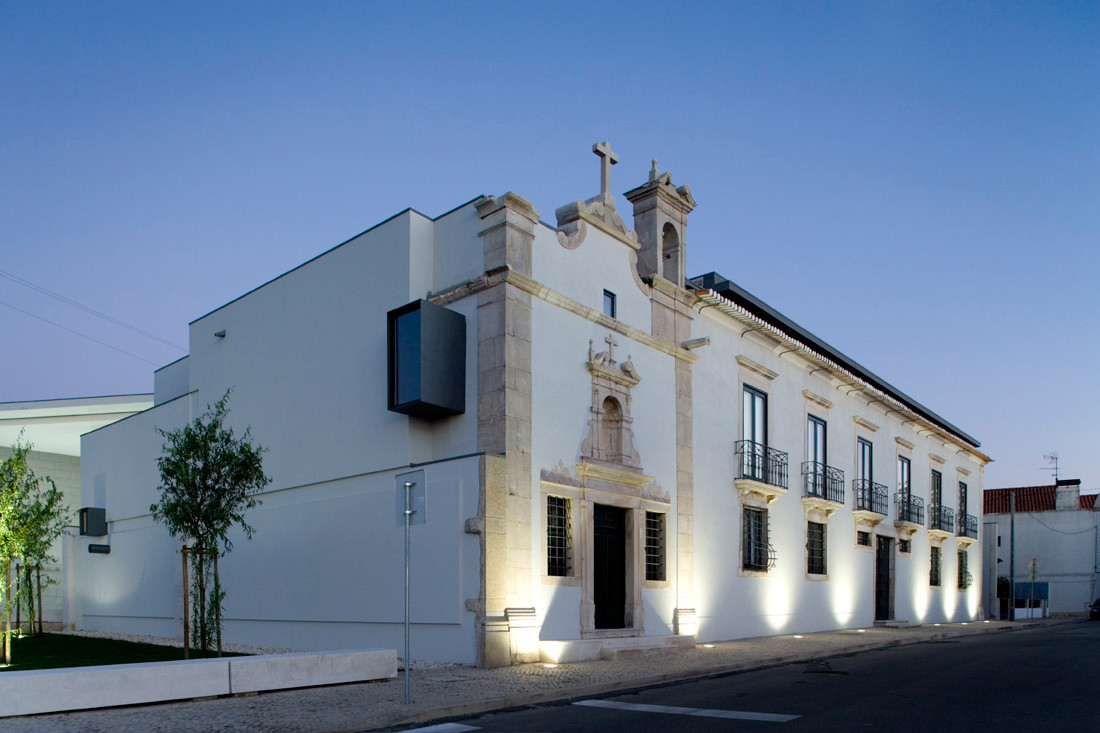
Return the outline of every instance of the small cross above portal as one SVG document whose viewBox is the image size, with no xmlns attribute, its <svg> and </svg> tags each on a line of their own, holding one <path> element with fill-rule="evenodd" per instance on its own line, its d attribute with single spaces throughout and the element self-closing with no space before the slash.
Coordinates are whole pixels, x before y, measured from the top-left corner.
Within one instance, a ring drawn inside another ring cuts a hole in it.
<svg viewBox="0 0 1100 733">
<path fill-rule="evenodd" d="M 618 163 L 618 156 L 611 150 L 608 141 L 592 145 L 592 151 L 601 158 L 601 194 L 605 196 L 610 195 L 610 166 Z"/>
<path fill-rule="evenodd" d="M 619 344 L 614 340 L 612 333 L 610 334 L 603 340 L 609 345 L 608 352 L 608 360 L 610 364 L 614 364 L 613 353 L 613 348 Z"/>
</svg>

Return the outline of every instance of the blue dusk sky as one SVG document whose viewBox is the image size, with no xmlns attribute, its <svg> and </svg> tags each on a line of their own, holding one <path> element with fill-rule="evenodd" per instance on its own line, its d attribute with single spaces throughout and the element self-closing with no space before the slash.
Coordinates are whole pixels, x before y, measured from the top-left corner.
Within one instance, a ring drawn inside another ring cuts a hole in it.
<svg viewBox="0 0 1100 733">
<path fill-rule="evenodd" d="M 409 206 L 434 217 L 481 194 L 519 193 L 552 222 L 555 207 L 599 192 L 599 168 L 590 146 L 607 139 L 621 160 L 612 171 L 613 194 L 643 183 L 653 158 L 699 201 L 687 229 L 688 275 L 719 272 L 981 441 L 995 462 L 986 469 L 986 488 L 1050 482 L 1045 453 L 1058 451 L 1062 477 L 1081 477 L 1085 489 L 1100 488 L 1098 281 L 1100 260 L 1100 6 L 1097 2 L 871 2 L 476 2 L 0 2 L 0 402 L 152 391 L 152 370 L 185 354 L 188 322 Z"/>
</svg>

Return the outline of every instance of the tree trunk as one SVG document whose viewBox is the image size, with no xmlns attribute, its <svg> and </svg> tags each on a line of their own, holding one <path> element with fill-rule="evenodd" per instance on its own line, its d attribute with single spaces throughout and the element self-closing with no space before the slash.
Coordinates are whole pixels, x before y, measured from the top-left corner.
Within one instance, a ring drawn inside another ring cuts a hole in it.
<svg viewBox="0 0 1100 733">
<path fill-rule="evenodd" d="M 206 622 L 206 610 L 207 606 L 206 593 L 205 562 L 205 548 L 199 550 L 198 582 L 199 588 L 199 626 L 200 646 L 203 657 L 206 657 L 208 649 L 208 640 Z"/>
</svg>

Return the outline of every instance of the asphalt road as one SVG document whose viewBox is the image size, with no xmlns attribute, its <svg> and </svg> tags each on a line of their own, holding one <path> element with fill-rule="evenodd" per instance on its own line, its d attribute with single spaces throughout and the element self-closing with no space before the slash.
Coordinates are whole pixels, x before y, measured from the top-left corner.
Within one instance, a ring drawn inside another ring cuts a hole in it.
<svg viewBox="0 0 1100 733">
<path fill-rule="evenodd" d="M 508 711 L 419 728 L 425 731 L 547 732 L 677 731 L 769 731 L 773 733 L 794 733 L 802 731 L 889 731 L 893 733 L 940 731 L 1003 731 L 1029 728 L 1047 731 L 1100 731 L 1100 715 L 1097 711 L 1100 677 L 1100 623 L 1083 621 L 1055 626 L 856 653 L 808 664 L 795 664 L 671 685 L 601 698 Z"/>
</svg>

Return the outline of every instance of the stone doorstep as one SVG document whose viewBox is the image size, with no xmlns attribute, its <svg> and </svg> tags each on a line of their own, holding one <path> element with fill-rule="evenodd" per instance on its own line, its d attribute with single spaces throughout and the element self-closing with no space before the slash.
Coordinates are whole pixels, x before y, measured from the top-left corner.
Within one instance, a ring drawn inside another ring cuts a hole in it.
<svg viewBox="0 0 1100 733">
<path fill-rule="evenodd" d="M 696 637 L 688 635 L 668 635 L 664 636 L 647 636 L 619 637 L 573 640 L 545 640 L 540 643 L 540 661 L 548 663 L 569 663 L 587 661 L 623 659 L 636 656 L 671 653 L 694 647 Z"/>
<path fill-rule="evenodd" d="M 900 620 L 890 619 L 888 620 L 874 620 L 873 625 L 877 627 L 894 628 L 905 628 L 913 625 L 907 620 Z"/>
</svg>

